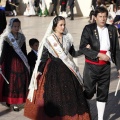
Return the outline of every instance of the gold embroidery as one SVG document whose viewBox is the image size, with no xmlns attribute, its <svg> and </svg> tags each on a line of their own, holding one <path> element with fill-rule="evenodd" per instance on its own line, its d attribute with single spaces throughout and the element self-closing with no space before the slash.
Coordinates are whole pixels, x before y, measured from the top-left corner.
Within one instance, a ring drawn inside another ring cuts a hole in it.
<svg viewBox="0 0 120 120">
<path fill-rule="evenodd" d="M 112 38 L 112 34 L 110 30 L 109 33 L 109 37 Z"/>
</svg>

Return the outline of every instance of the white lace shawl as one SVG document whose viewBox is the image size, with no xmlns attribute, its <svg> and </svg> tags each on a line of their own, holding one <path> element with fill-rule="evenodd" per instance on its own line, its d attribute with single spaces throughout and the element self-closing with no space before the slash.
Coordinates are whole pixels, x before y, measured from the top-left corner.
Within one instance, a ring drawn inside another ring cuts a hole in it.
<svg viewBox="0 0 120 120">
<path fill-rule="evenodd" d="M 40 61 L 43 49 L 44 45 L 46 47 L 51 54 L 55 57 L 57 57 L 53 50 L 49 45 L 47 41 L 47 37 L 49 37 L 49 34 L 46 34 L 46 37 L 45 35 L 42 41 L 39 46 L 38 56 L 34 70 L 32 76 L 31 81 L 29 87 L 29 93 L 27 98 L 32 102 L 33 98 L 34 90 L 38 89 L 37 88 L 37 82 L 36 78 L 38 69 L 38 67 L 41 61 Z M 64 43 L 63 41 L 63 46 L 65 49 L 65 51 L 66 55 L 69 51 L 69 50 L 73 43 L 73 39 L 70 33 L 65 34 L 67 35 L 63 35 L 63 39 Z"/>
<path fill-rule="evenodd" d="M 67 35 L 63 35 L 63 48 L 65 53 L 68 54 L 69 50 L 73 43 L 73 39 L 70 33 L 65 34 Z M 47 41 L 47 38 L 46 41 L 44 45 L 48 50 L 54 57 L 57 57 L 55 53 Z M 51 35 L 54 34 L 53 32 Z"/>
</svg>

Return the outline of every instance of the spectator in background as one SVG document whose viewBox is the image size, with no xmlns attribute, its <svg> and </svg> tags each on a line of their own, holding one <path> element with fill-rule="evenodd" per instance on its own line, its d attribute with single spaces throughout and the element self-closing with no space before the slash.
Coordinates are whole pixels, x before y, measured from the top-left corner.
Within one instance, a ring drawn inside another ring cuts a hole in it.
<svg viewBox="0 0 120 120">
<path fill-rule="evenodd" d="M 1 9 L 0 10 L 0 33 L 1 35 L 6 27 L 7 21 L 6 20 L 5 11 Z"/>
<path fill-rule="evenodd" d="M 66 18 L 67 16 L 66 9 L 67 1 L 69 0 L 60 0 L 60 15 L 58 16 L 62 16 Z"/>
<path fill-rule="evenodd" d="M 89 23 L 94 23 L 95 21 L 94 17 L 95 19 L 94 15 L 95 9 L 100 6 L 102 6 L 102 1 L 100 0 L 93 0 L 92 2 L 93 6 L 94 6 L 92 11 L 91 11 L 89 16 L 90 18 Z M 94 3 L 95 2 L 97 3 Z"/>
<path fill-rule="evenodd" d="M 117 10 L 120 5 L 120 0 L 116 0 L 116 6 Z"/>
<path fill-rule="evenodd" d="M 17 0 L 6 0 L 6 5 L 5 10 L 7 14 L 8 12 L 8 15 L 12 15 L 16 16 L 17 14 L 16 7 L 18 7 L 18 5 Z"/>
<path fill-rule="evenodd" d="M 92 0 L 92 5 L 94 10 L 96 8 L 96 4 L 97 0 Z"/>
<path fill-rule="evenodd" d="M 71 19 L 69 20 L 74 20 L 74 12 L 73 7 L 74 9 L 74 2 L 76 1 L 72 0 L 68 0 L 68 8 L 70 9 L 71 15 Z"/>
<path fill-rule="evenodd" d="M 14 16 L 18 15 L 17 14 L 16 7 L 17 9 L 18 5 L 17 0 L 9 0 L 10 2 L 11 8 L 13 12 Z"/>
<path fill-rule="evenodd" d="M 36 15 L 34 8 L 34 3 L 32 1 L 28 1 L 28 3 L 26 5 L 26 9 L 24 13 L 25 16 L 32 16 Z"/>
<path fill-rule="evenodd" d="M 57 8 L 58 0 L 52 0 L 53 10 L 52 8 L 51 16 L 55 15 L 54 14 L 54 11 L 57 17 L 58 15 Z"/>
<path fill-rule="evenodd" d="M 118 22 L 116 21 L 120 21 L 120 5 L 117 9 L 116 14 L 115 12 L 116 15 L 113 21 L 113 23 Z"/>
</svg>

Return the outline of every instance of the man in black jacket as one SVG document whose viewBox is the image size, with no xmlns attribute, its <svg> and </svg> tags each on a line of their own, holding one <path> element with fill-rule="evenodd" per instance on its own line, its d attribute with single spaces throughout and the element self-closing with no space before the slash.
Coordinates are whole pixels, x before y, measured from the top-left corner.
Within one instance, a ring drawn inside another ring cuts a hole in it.
<svg viewBox="0 0 120 120">
<path fill-rule="evenodd" d="M 94 93 L 97 93 L 96 97 L 97 101 L 98 119 L 99 120 L 103 120 L 104 111 L 105 107 L 108 98 L 110 79 L 110 61 L 111 61 L 116 64 L 119 74 L 120 76 L 120 52 L 118 38 L 117 32 L 116 28 L 112 25 L 110 25 L 106 24 L 107 17 L 108 15 L 108 11 L 103 7 L 97 7 L 95 11 L 95 17 L 96 23 L 90 24 L 91 25 L 86 25 L 82 33 L 80 45 L 81 53 L 82 51 L 85 56 L 85 66 L 83 76 L 85 90 L 84 93 L 87 99 L 91 99 L 94 95 Z M 85 47 L 88 43 L 91 47 L 91 49 L 89 49 Z"/>
</svg>

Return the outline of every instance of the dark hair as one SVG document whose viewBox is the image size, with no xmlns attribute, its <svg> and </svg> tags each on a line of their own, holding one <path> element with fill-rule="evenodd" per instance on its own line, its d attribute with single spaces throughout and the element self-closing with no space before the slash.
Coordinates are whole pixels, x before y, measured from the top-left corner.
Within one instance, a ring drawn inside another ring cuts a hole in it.
<svg viewBox="0 0 120 120">
<path fill-rule="evenodd" d="M 102 3 L 102 1 L 101 0 L 97 0 L 97 4 L 99 7 Z"/>
<path fill-rule="evenodd" d="M 57 25 L 60 20 L 65 20 L 65 18 L 61 16 L 58 16 L 54 18 L 53 21 L 53 25 L 52 28 L 54 32 Z"/>
<path fill-rule="evenodd" d="M 17 18 L 12 22 L 15 23 L 13 22 L 17 22 L 21 23 L 19 19 Z"/>
<path fill-rule="evenodd" d="M 39 42 L 36 38 L 31 38 L 29 41 L 29 45 L 32 46 L 36 43 L 40 43 Z"/>
<path fill-rule="evenodd" d="M 108 15 L 108 10 L 104 7 L 98 7 L 96 8 L 94 14 L 96 18 L 98 14 L 99 13 L 106 13 L 107 17 Z"/>
<path fill-rule="evenodd" d="M 14 22 L 19 22 L 21 24 L 20 20 L 17 18 L 11 18 L 10 21 L 9 26 L 12 27 Z"/>
</svg>

